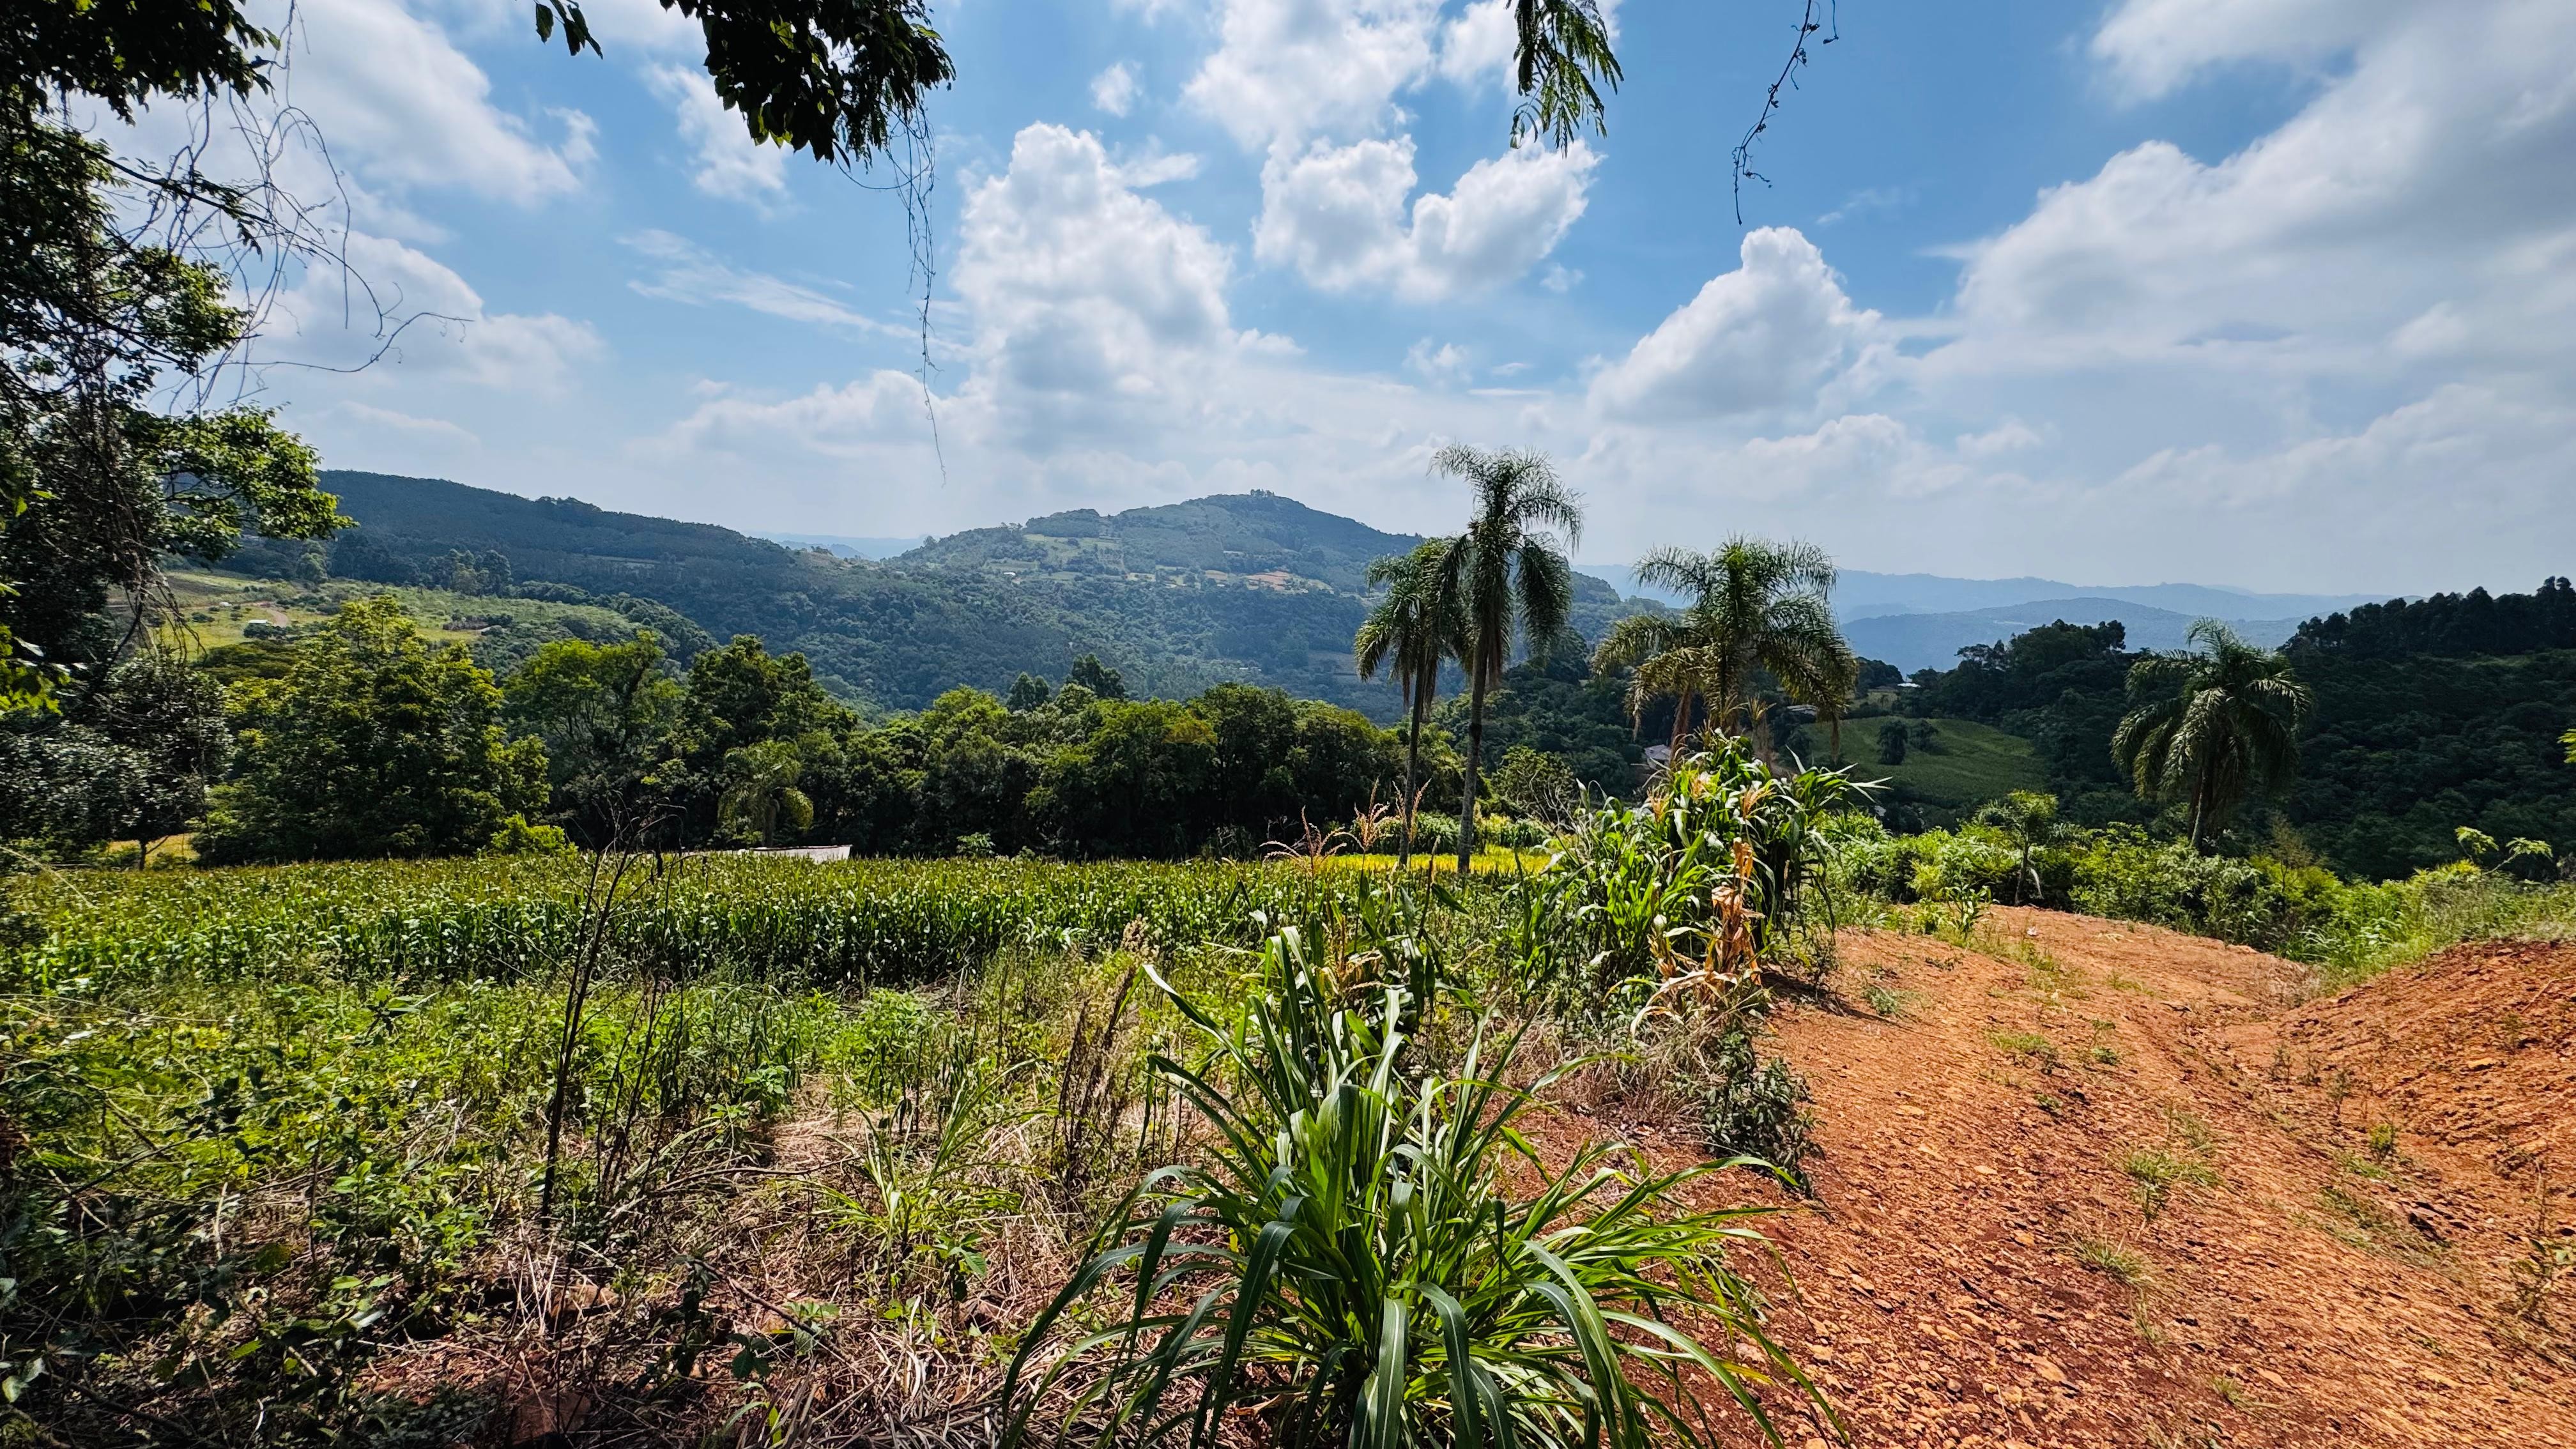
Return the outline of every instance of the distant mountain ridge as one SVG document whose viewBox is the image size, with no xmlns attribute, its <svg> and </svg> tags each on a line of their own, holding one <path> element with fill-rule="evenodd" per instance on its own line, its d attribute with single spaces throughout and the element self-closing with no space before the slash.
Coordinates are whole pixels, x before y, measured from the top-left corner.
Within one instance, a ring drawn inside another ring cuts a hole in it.
<svg viewBox="0 0 2576 1449">
<path fill-rule="evenodd" d="M 2094 586 L 2030 576 L 2002 579 L 1969 579 L 1922 573 L 1891 574 L 1849 569 L 1839 571 L 1833 602 L 1837 612 L 1845 621 L 1891 614 L 1944 614 L 2029 605 L 2042 600 L 2105 599 L 2197 617 L 2257 620 L 2317 617 L 2389 600 L 2387 595 L 2264 593 L 2190 583 Z M 1668 591 L 1640 586 L 1627 566 L 1588 562 L 1577 567 L 1627 594 L 1678 603 Z"/>
<path fill-rule="evenodd" d="M 2074 597 L 1947 613 L 1897 613 L 1845 620 L 1844 631 L 1853 648 L 1865 657 L 1882 660 L 1910 673 L 1924 668 L 1945 669 L 1957 663 L 1960 650 L 1973 645 L 1998 643 L 2055 621 L 2090 625 L 2116 619 L 2125 626 L 2127 648 L 2169 651 L 2186 648 L 2188 628 L 2205 614 L 2175 612 L 2108 597 Z M 2252 643 L 2273 648 L 2287 641 L 2305 619 L 2229 619 L 2230 626 Z"/>
<path fill-rule="evenodd" d="M 1843 569 L 1832 602 L 1856 651 L 1908 671 L 1950 667 L 1963 647 L 1993 643 L 2055 620 L 2091 624 L 2117 619 L 2126 627 L 2130 648 L 2182 649 L 2189 624 L 2202 617 L 2220 618 L 2248 639 L 2271 647 L 2286 641 L 2302 621 L 2388 600 L 2376 595 L 2274 594 L 2187 583 L 2086 587 L 2038 577 L 1979 580 L 1920 573 L 1893 574 Z M 1590 563 L 1582 569 L 1628 593 L 1672 603 L 1679 601 L 1664 590 L 1639 588 L 1629 569 Z"/>
<path fill-rule="evenodd" d="M 454 553 L 504 555 L 512 577 L 661 602 L 718 638 L 753 632 L 778 649 L 803 649 L 839 691 L 891 708 L 916 708 L 959 683 L 1000 691 L 1022 670 L 1060 680 L 1074 655 L 1097 651 L 1142 690 L 1179 697 L 1229 679 L 1273 685 L 1392 717 L 1397 703 L 1389 685 L 1357 679 L 1347 648 L 1361 616 L 1367 564 L 1421 542 L 1259 490 L 1105 514 L 1082 508 L 920 541 L 813 534 L 750 536 L 724 527 L 606 510 L 573 498 L 533 499 L 442 480 L 332 470 L 323 481 L 359 523 L 330 546 L 334 574 L 399 582 L 443 576 Z M 1908 670 L 1951 665 L 1962 646 L 1995 642 L 2051 620 L 2124 622 L 2132 647 L 2177 648 L 2191 619 L 2212 613 L 2259 641 L 2275 644 L 2308 615 L 2349 608 L 2357 596 L 2262 595 L 2181 583 L 2091 590 L 2042 579 L 1973 580 L 1846 571 L 1835 601 L 1856 650 Z M 1576 628 L 1591 639 L 1638 605 L 1620 597 L 1625 569 L 1585 564 L 1578 575 Z"/>
</svg>

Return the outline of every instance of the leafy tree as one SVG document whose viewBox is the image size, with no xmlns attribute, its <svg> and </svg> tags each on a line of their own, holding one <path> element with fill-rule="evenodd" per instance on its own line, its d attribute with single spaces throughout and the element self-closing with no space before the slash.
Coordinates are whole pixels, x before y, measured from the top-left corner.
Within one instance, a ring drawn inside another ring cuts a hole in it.
<svg viewBox="0 0 2576 1449">
<path fill-rule="evenodd" d="M 1881 725 L 1877 735 L 1879 763 L 1892 766 L 1902 764 L 1907 757 L 1908 743 L 1908 727 L 1902 720 L 1891 720 Z"/>
<path fill-rule="evenodd" d="M 926 94 L 954 79 L 954 67 L 920 0 L 660 0 L 662 7 L 699 22 L 706 44 L 705 65 L 721 103 L 740 114 L 752 139 L 801 150 L 826 163 L 862 166 L 886 153 L 898 133 L 923 138 Z M 540 39 L 551 39 L 558 27 L 569 52 L 600 51 L 578 0 L 538 0 L 534 14 Z"/>
<path fill-rule="evenodd" d="M 1015 713 L 1025 712 L 1039 708 L 1046 704 L 1052 696 L 1052 691 L 1044 679 L 1024 671 L 1017 677 L 1005 699 L 1005 707 Z"/>
<path fill-rule="evenodd" d="M 555 640 L 540 647 L 505 683 L 507 716 L 517 732 L 541 740 L 547 757 L 550 794 L 558 815 L 583 841 L 603 846 L 623 827 L 641 824 L 649 813 L 648 778 L 670 752 L 686 693 L 670 672 L 658 638 L 646 630 L 625 643 L 599 644 L 581 640 Z"/>
<path fill-rule="evenodd" d="M 725 762 L 726 783 L 718 804 L 719 838 L 757 846 L 775 845 L 782 835 L 799 835 L 812 825 L 815 812 L 810 798 L 797 788 L 804 767 L 794 742 L 772 739 L 730 751 Z"/>
<path fill-rule="evenodd" d="M 1751 709 L 1757 672 L 1768 672 L 1790 700 L 1812 705 L 1834 719 L 1858 682 L 1860 662 L 1844 640 L 1828 602 L 1836 571 L 1822 548 L 1736 536 L 1708 554 L 1675 547 L 1652 550 L 1634 571 L 1640 583 L 1681 591 L 1689 602 L 1675 613 L 1632 615 L 1616 623 L 1595 652 L 1595 669 L 1633 667 L 1631 709 L 1641 713 L 1649 697 L 1663 694 L 1677 700 L 1673 743 L 1677 753 L 1689 728 L 1693 699 L 1705 702 L 1712 727 L 1732 731 L 1738 715 Z"/>
<path fill-rule="evenodd" d="M 0 717 L 0 819 L 10 822 L 0 834 L 67 852 L 87 850 L 114 839 L 133 838 L 139 842 L 138 865 L 147 860 L 155 842 L 187 830 L 204 808 L 208 787 L 220 777 L 232 750 L 220 689 L 211 679 L 166 652 L 142 653 L 112 668 L 91 688 L 76 692 L 59 711 L 19 710 Z"/>
<path fill-rule="evenodd" d="M 233 781 L 212 791 L 208 824 L 196 840 L 200 857 L 216 862 L 458 854 L 484 847 L 512 814 L 533 813 L 546 803 L 546 757 L 538 739 L 510 741 L 501 722 L 502 690 L 456 645 L 432 650 L 394 597 L 387 595 L 351 602 L 314 638 L 298 646 L 292 671 L 280 682 L 247 686 L 239 706 L 239 768 Z"/>
<path fill-rule="evenodd" d="M 1563 758 L 1521 744 L 1506 750 L 1493 775 L 1490 793 L 1518 815 L 1562 826 L 1572 820 L 1582 801 L 1582 787 Z"/>
<path fill-rule="evenodd" d="M 1567 628 L 1575 584 L 1566 552 L 1579 543 L 1581 513 L 1577 496 L 1565 487 L 1544 455 L 1519 449 L 1490 452 L 1453 444 L 1434 456 L 1433 471 L 1468 481 L 1475 499 L 1468 528 L 1445 553 L 1441 589 L 1455 596 L 1464 621 L 1466 650 L 1458 657 L 1469 681 L 1470 713 L 1460 812 L 1459 865 L 1463 873 L 1475 851 L 1474 820 L 1487 693 L 1500 682 L 1520 638 L 1550 642 Z"/>
<path fill-rule="evenodd" d="M 759 639 L 745 635 L 720 649 L 701 654 L 692 662 L 686 679 L 682 732 L 692 757 L 704 763 L 745 745 L 791 738 L 848 724 L 852 715 L 815 680 L 809 663 L 801 653 L 770 655 Z"/>
<path fill-rule="evenodd" d="M 2188 631 L 2197 652 L 2141 659 L 2131 670 L 2128 689 L 2133 706 L 2112 736 L 2112 754 L 2143 797 L 2187 809 L 2190 841 L 2197 848 L 2211 827 L 2224 821 L 2250 793 L 2285 788 L 2297 768 L 2300 730 L 2313 701 L 2282 655 L 2249 645 L 2219 620 L 2202 619 Z"/>
<path fill-rule="evenodd" d="M 1074 660 L 1067 677 L 1067 684 L 1081 686 L 1098 699 L 1123 700 L 1129 696 L 1120 672 L 1103 664 L 1095 654 L 1086 653 Z"/>
<path fill-rule="evenodd" d="M 1422 731 L 1436 694 L 1441 668 L 1447 659 L 1468 654 L 1462 595 L 1448 587 L 1449 556 L 1457 540 L 1428 540 L 1406 555 L 1381 559 L 1369 566 L 1367 585 L 1386 590 L 1358 629 L 1352 646 L 1359 677 L 1372 680 L 1383 667 L 1393 674 L 1407 712 L 1408 726 L 1402 791 L 1398 865 L 1408 866 L 1414 828 Z"/>
<path fill-rule="evenodd" d="M 1181 703 L 1169 701 L 1104 701 L 1096 706 L 1098 727 L 1085 741 L 1052 755 L 1028 801 L 1029 817 L 1058 847 L 1080 853 L 1151 856 L 1184 853 L 1207 829 L 1219 742 L 1208 720 Z"/>
</svg>

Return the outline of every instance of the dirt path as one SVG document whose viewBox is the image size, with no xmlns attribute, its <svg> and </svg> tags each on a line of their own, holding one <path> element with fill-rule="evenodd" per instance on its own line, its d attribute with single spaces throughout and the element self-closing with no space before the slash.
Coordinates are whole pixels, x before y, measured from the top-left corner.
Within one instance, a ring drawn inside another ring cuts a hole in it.
<svg viewBox="0 0 2576 1449">
<path fill-rule="evenodd" d="M 2576 1445 L 2576 1272 L 2564 1275 L 2537 1314 L 2514 1312 L 2515 1263 L 2532 1261 L 2532 1239 L 2575 1247 L 2576 948 L 2483 948 L 2450 955 L 2335 999 L 2299 1004 L 2302 969 L 2256 952 L 2133 925 L 2045 912 L 1994 910 L 1980 952 L 1925 937 L 1863 932 L 1847 940 L 1841 1003 L 1786 1008 L 1774 1043 L 1812 1082 L 1820 1121 L 1812 1171 L 1820 1205 L 1769 1221 L 1801 1291 L 1776 1319 L 1781 1337 L 1814 1365 L 1859 1445 Z M 1892 1020 L 1859 1005 L 1873 984 L 1903 1003 Z"/>
</svg>

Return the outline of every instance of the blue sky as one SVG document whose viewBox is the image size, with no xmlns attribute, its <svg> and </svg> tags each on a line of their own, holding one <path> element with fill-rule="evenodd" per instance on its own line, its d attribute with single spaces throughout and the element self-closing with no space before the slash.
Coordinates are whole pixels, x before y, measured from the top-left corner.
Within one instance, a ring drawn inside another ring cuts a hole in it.
<svg viewBox="0 0 2576 1449">
<path fill-rule="evenodd" d="M 1726 157 L 1784 56 L 1795 3 L 1622 4 L 1615 12 L 1627 74 L 1604 135 L 1569 151 L 1509 150 L 1496 0 L 967 0 L 935 6 L 961 76 L 937 101 L 931 445 L 901 205 L 847 176 L 747 142 L 704 85 L 693 28 L 641 0 L 591 5 L 607 54 L 575 60 L 535 41 L 517 0 L 301 0 L 288 95 L 330 144 L 287 157 L 303 192 L 334 196 L 354 274 L 405 328 L 389 354 L 355 374 L 271 367 L 263 392 L 339 466 L 414 473 L 768 531 L 896 536 L 1263 486 L 1393 529 L 1443 528 L 1461 500 L 1423 464 L 1447 440 L 1546 448 L 1590 501 L 1589 559 L 1745 531 L 1815 538 L 1855 568 L 2338 591 L 2530 584 L 2569 565 L 2576 508 L 2576 11 L 2559 0 L 2140 0 L 1932 5 L 1850 0 L 1766 140 L 1737 225 Z M 261 347 L 273 360 L 344 365 L 373 351 L 375 307 L 348 307 L 350 277 L 316 271 L 278 301 Z"/>
</svg>

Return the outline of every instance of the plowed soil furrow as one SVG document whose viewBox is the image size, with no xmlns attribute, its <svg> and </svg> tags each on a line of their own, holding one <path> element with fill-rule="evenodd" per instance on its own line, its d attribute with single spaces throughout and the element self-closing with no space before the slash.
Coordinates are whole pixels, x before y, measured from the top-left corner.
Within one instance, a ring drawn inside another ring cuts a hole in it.
<svg viewBox="0 0 2576 1449">
<path fill-rule="evenodd" d="M 1768 1220 L 1797 1288 L 1777 1284 L 1779 1335 L 1814 1366 L 1860 1445 L 2576 1445 L 2576 1272 L 2533 1299 L 2531 1266 L 2576 1235 L 2576 948 L 2468 947 L 2329 1000 L 2302 1002 L 2303 968 L 2256 952 L 2144 927 L 2047 912 L 1996 909 L 1975 951 L 1928 937 L 1865 932 L 1846 937 L 1835 1002 L 1784 1007 L 1772 1042 L 1812 1083 L 1818 1120 L 1814 1203 Z M 1859 1006 L 1871 984 L 1897 995 L 1890 1018 Z M 1754 1188 L 1741 1177 L 1716 1189 L 1739 1198 Z"/>
</svg>

